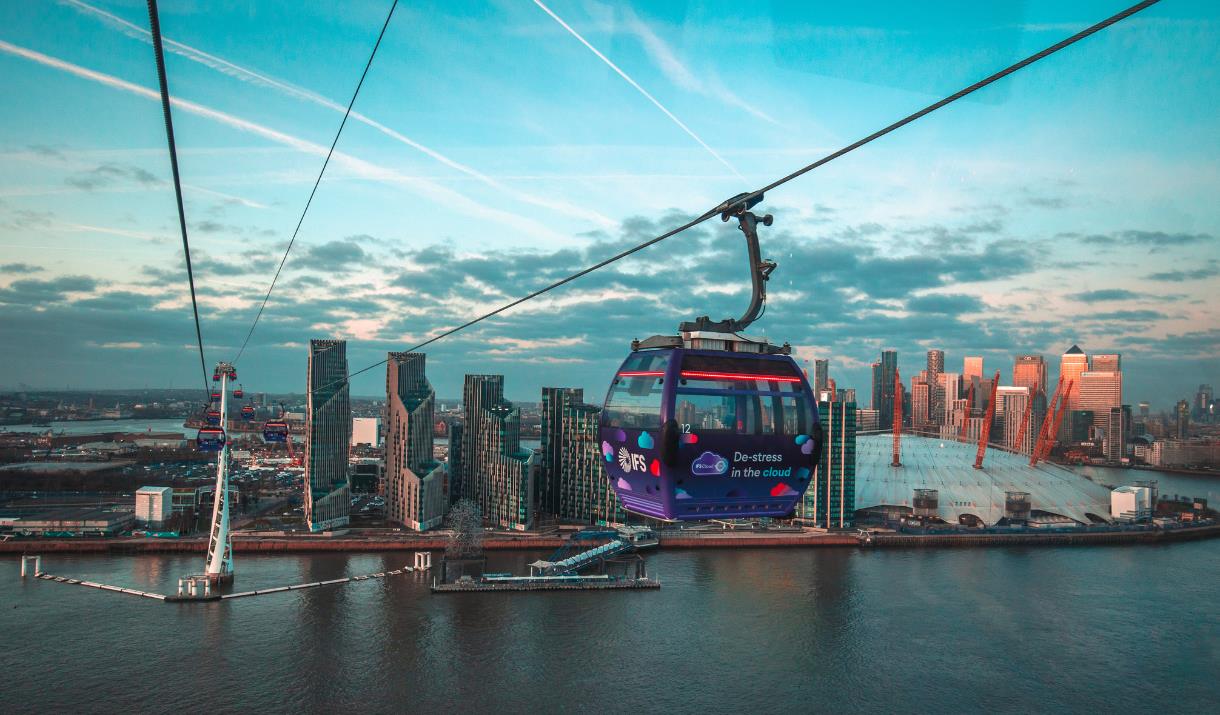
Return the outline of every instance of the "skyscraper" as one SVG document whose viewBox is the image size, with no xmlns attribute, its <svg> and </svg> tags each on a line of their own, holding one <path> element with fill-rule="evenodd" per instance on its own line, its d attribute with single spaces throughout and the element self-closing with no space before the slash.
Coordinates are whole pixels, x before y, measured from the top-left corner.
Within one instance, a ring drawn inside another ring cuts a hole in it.
<svg viewBox="0 0 1220 715">
<path fill-rule="evenodd" d="M 1032 395 L 1037 393 L 1031 392 L 1033 388 L 1027 386 L 1015 387 L 1002 386 L 997 390 L 997 418 L 1003 429 L 1003 444 L 1009 449 L 1024 454 L 1031 454 L 1040 423 L 1032 411 L 1026 424 L 1024 435 L 1021 435 L 1021 424 L 1026 418 L 1025 413 Z M 1020 444 L 1016 441 L 1021 436 Z"/>
<path fill-rule="evenodd" d="M 983 378 L 983 357 L 979 356 L 966 356 L 963 361 L 963 369 L 962 378 L 964 383 L 969 384 L 973 378 L 977 378 L 981 382 Z"/>
<path fill-rule="evenodd" d="M 952 414 L 961 391 L 961 376 L 955 373 L 939 373 L 938 380 L 939 392 L 941 396 L 943 411 L 937 420 L 940 425 L 955 425 Z"/>
<path fill-rule="evenodd" d="M 534 520 L 534 462 L 533 453 L 520 447 L 520 412 L 503 395 L 504 376 L 500 375 L 466 375 L 464 389 L 464 428 L 460 469 L 462 495 L 478 504 L 485 519 L 503 528 L 523 530 L 530 528 Z"/>
<path fill-rule="evenodd" d="M 386 483 L 386 506 L 388 518 L 411 529 L 421 531 L 441 525 L 448 506 L 447 482 L 444 466 L 434 459 L 432 439 L 435 409 L 435 394 L 425 375 L 425 354 L 392 352 L 388 354 L 387 367 L 385 439 Z"/>
<path fill-rule="evenodd" d="M 888 429 L 893 423 L 894 406 L 895 394 L 901 395 L 901 391 L 896 391 L 895 380 L 898 356 L 896 350 L 883 350 L 881 354 L 881 360 L 873 365 L 873 386 L 872 409 L 877 410 L 880 423 L 883 429 Z"/>
<path fill-rule="evenodd" d="M 1107 461 L 1114 463 L 1120 462 L 1126 453 L 1126 447 L 1127 415 L 1121 406 L 1114 406 L 1108 412 L 1105 438 L 1103 443 L 1105 457 Z"/>
<path fill-rule="evenodd" d="M 1093 412 L 1093 426 L 1104 430 L 1109 422 L 1111 408 L 1120 407 L 1122 403 L 1122 373 L 1116 372 L 1086 371 L 1079 376 L 1079 390 L 1075 401 L 1069 406 L 1074 410 L 1089 411 Z"/>
<path fill-rule="evenodd" d="M 929 392 L 928 403 L 929 422 L 934 425 L 943 423 L 945 399 L 940 378 L 944 371 L 944 350 L 934 349 L 927 352 L 926 380 Z"/>
<path fill-rule="evenodd" d="M 623 523 L 626 517 L 603 466 L 597 436 L 600 407 L 583 402 L 583 391 L 579 389 L 544 387 L 542 394 L 541 429 L 542 455 L 539 510 L 561 518 L 603 525 Z"/>
<path fill-rule="evenodd" d="M 1213 421 L 1214 413 L 1214 393 L 1211 384 L 1200 384 L 1196 393 L 1192 411 L 1195 419 L 1201 422 L 1209 422 Z"/>
<path fill-rule="evenodd" d="M 797 506 L 797 518 L 807 524 L 829 529 L 851 528 L 854 520 L 856 461 L 855 457 L 857 408 L 854 402 L 823 402 L 818 405 L 825 432 L 825 439 L 819 464 L 806 492 Z"/>
<path fill-rule="evenodd" d="M 1073 346 L 1061 356 L 1060 376 L 1063 380 L 1065 390 L 1070 380 L 1074 383 L 1066 395 L 1068 402 L 1068 409 L 1075 409 L 1074 401 L 1079 392 L 1080 384 L 1080 375 L 1089 370 L 1089 363 L 1087 355 L 1077 345 Z"/>
<path fill-rule="evenodd" d="M 1097 372 L 1121 372 L 1121 354 L 1096 354 L 1092 357 L 1090 370 Z"/>
<path fill-rule="evenodd" d="M 945 356 L 944 351 L 939 349 L 927 350 L 927 361 L 926 368 L 929 375 L 939 374 L 944 372 Z"/>
<path fill-rule="evenodd" d="M 1013 386 L 1030 388 L 1032 394 L 1045 393 L 1047 388 L 1047 373 L 1045 360 L 1041 355 L 1030 354 L 1026 355 L 1019 355 L 1015 358 L 1013 370 Z"/>
<path fill-rule="evenodd" d="M 829 369 L 828 370 L 829 362 L 827 359 L 815 359 L 815 373 L 814 390 L 816 395 L 820 395 L 824 391 L 828 389 Z"/>
<path fill-rule="evenodd" d="M 930 395 L 933 388 L 926 382 L 926 373 L 921 373 L 921 376 L 912 377 L 911 396 L 912 409 L 911 414 L 911 424 L 914 429 L 925 429 L 930 422 Z"/>
<path fill-rule="evenodd" d="M 461 498 L 464 492 L 463 485 L 464 480 L 462 464 L 464 424 L 455 421 L 448 424 L 447 431 L 448 452 L 447 461 L 447 466 L 449 486 L 448 490 L 450 502 L 454 503 Z"/>
<path fill-rule="evenodd" d="M 1190 435 L 1190 404 L 1184 399 L 1178 402 L 1175 407 L 1175 416 L 1174 433 L 1177 439 L 1182 440 L 1187 439 Z"/>
<path fill-rule="evenodd" d="M 320 531 L 347 524 L 349 520 L 349 486 L 348 463 L 352 427 L 345 340 L 311 340 L 308 367 L 307 425 L 304 461 L 305 475 L 304 519 L 312 531 Z"/>
</svg>

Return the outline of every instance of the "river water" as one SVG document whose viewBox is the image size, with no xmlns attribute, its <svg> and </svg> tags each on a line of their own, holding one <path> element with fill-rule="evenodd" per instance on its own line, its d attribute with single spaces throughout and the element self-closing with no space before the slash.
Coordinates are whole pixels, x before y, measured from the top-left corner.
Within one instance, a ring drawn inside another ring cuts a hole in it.
<svg viewBox="0 0 1220 715">
<path fill-rule="evenodd" d="M 207 604 L 171 604 L 52 582 L 19 579 L 17 558 L 0 560 L 1 711 L 270 712 L 628 712 L 883 712 L 931 710 L 949 712 L 1214 712 L 1220 693 L 1220 540 L 1165 545 L 917 550 L 810 549 L 668 550 L 648 555 L 649 570 L 664 583 L 659 591 L 431 595 L 422 574 Z M 410 554 L 237 555 L 238 587 L 244 590 L 382 571 L 409 563 Z M 44 561 L 46 571 L 169 594 L 178 576 L 200 568 L 200 556 L 95 557 L 59 555 Z M 490 569 L 521 572 L 540 552 L 493 552 Z"/>
</svg>

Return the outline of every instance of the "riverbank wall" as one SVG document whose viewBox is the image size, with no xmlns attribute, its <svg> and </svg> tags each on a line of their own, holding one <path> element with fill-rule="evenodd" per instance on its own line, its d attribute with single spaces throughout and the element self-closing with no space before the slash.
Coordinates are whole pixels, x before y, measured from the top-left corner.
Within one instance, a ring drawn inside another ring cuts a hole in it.
<svg viewBox="0 0 1220 715">
<path fill-rule="evenodd" d="M 665 548 L 706 548 L 929 547 L 979 547 L 1021 545 L 1037 546 L 1163 543 L 1220 537 L 1220 524 L 1213 523 L 1194 527 L 1138 531 L 983 534 L 925 534 L 874 533 L 864 540 L 855 534 L 771 534 L 661 535 L 659 544 Z M 443 551 L 448 539 L 438 536 L 434 538 L 386 539 L 342 537 L 314 538 L 236 537 L 232 549 L 238 554 L 255 554 L 341 552 L 366 553 L 376 552 Z M 97 554 L 204 553 L 207 547 L 207 539 L 87 539 L 66 539 L 11 540 L 0 543 L 0 553 L 72 553 Z M 556 536 L 485 538 L 483 547 L 488 550 L 537 550 L 556 549 L 566 544 L 566 539 Z"/>
</svg>

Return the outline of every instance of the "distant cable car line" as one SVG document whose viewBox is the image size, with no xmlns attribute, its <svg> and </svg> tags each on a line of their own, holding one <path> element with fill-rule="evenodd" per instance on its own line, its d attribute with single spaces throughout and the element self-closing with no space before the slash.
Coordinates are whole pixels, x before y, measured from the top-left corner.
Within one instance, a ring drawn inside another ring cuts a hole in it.
<svg viewBox="0 0 1220 715">
<path fill-rule="evenodd" d="M 1125 19 L 1159 2 L 1161 0 L 1145 0 L 1128 8 L 975 83 L 824 157 L 801 168 L 757 190 L 734 197 L 684 224 L 520 298 L 408 348 L 405 352 L 413 352 L 604 267 L 726 212 L 741 204 L 746 204 L 764 193 L 782 185 L 976 91 L 1025 67 Z M 385 364 L 388 360 L 384 359 L 352 373 L 345 378 L 326 385 L 323 389 L 349 381 L 354 377 Z"/>
<path fill-rule="evenodd" d="M 209 391 L 208 374 L 206 367 L 194 278 L 183 201 L 173 128 L 167 76 L 165 69 L 162 40 L 159 22 L 159 15 L 156 0 L 147 0 L 151 33 L 165 125 L 179 220 L 189 285 L 201 368 L 205 392 Z"/>
<path fill-rule="evenodd" d="M 351 98 L 325 158 L 291 238 L 253 322 L 232 364 L 236 364 L 244 352 L 256 328 L 297 237 L 318 188 L 354 105 L 399 1 L 393 0 L 392 4 Z M 158 37 L 158 49 L 160 41 Z"/>
</svg>

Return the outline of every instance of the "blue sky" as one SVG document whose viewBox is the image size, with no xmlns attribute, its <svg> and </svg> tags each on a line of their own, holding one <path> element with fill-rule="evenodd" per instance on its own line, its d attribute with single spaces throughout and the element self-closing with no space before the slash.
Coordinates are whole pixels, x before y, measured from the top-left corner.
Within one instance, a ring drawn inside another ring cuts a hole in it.
<svg viewBox="0 0 1220 715">
<path fill-rule="evenodd" d="M 951 3 L 917 13 L 907 4 L 596 3 L 571 0 L 505 2 L 406 3 L 399 7 L 253 344 L 239 365 L 247 389 L 303 390 L 308 338 L 347 337 L 353 370 L 698 214 L 734 193 L 760 186 L 1126 6 L 1126 2 Z M 764 254 L 778 261 L 767 314 L 754 331 L 795 345 L 801 358 L 830 357 L 837 382 L 867 395 L 867 367 L 883 347 L 897 347 L 904 375 L 916 373 L 929 347 L 944 348 L 950 368 L 976 353 L 1008 380 L 1014 353 L 1044 352 L 1053 365 L 1068 346 L 1124 354 L 1125 401 L 1165 405 L 1220 377 L 1220 320 L 1214 300 L 1220 268 L 1220 87 L 1216 4 L 1168 1 L 767 195 L 777 224 L 763 233 Z M 0 355 L 8 388 L 194 386 L 199 378 L 163 129 L 142 1 L 46 1 L 0 5 L 0 167 Z M 181 165 L 209 362 L 234 356 L 286 244 L 389 3 L 166 2 L 161 8 Z M 505 372 L 510 398 L 535 400 L 542 384 L 581 385 L 595 401 L 632 338 L 671 331 L 682 318 L 737 315 L 747 302 L 748 279 L 739 232 L 715 221 L 429 350 L 430 374 L 440 395 L 458 395 L 464 372 Z M 654 98 L 663 112 L 555 19 L 559 18 Z M 353 381 L 356 395 L 382 391 L 384 373 L 376 370 Z"/>
</svg>

